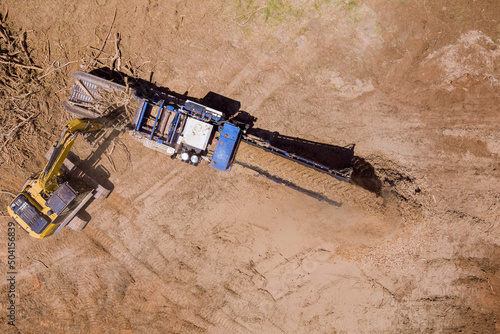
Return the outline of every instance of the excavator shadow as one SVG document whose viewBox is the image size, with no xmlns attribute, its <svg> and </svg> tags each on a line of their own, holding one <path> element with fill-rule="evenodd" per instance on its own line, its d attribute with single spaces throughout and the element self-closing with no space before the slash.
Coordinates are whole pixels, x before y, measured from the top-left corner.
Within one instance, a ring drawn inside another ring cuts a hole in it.
<svg viewBox="0 0 500 334">
<path fill-rule="evenodd" d="M 160 87 L 149 81 L 128 76 L 127 74 L 106 68 L 100 68 L 90 73 L 120 84 L 128 84 L 136 89 L 142 94 L 146 96 L 165 94 L 183 101 L 188 99 L 197 102 L 224 113 L 228 119 L 240 125 L 245 129 L 247 134 L 252 135 L 268 142 L 274 147 L 318 163 L 327 167 L 339 170 L 352 169 L 351 182 L 380 196 L 382 189 L 382 181 L 377 175 L 375 168 L 365 159 L 354 154 L 355 144 L 351 144 L 346 147 L 312 141 L 305 139 L 283 135 L 279 133 L 253 127 L 258 119 L 241 108 L 240 102 L 211 91 L 204 97 L 200 99 L 189 96 L 187 91 L 183 94 L 176 93 L 165 87 Z M 152 71 L 149 79 L 153 78 L 154 73 Z"/>
<path fill-rule="evenodd" d="M 111 144 L 121 132 L 113 129 L 109 133 L 108 135 L 103 137 L 101 141 L 96 146 L 96 148 L 91 155 L 84 159 L 80 159 L 77 155 L 70 151 L 67 158 L 72 162 L 82 171 L 86 174 L 91 176 L 92 180 L 100 186 L 106 197 L 113 191 L 114 187 L 113 183 L 109 180 L 110 172 L 100 163 L 104 154 Z M 90 221 L 92 217 L 88 212 L 87 209 L 97 198 L 93 198 L 84 205 L 78 215 L 83 221 Z"/>
</svg>

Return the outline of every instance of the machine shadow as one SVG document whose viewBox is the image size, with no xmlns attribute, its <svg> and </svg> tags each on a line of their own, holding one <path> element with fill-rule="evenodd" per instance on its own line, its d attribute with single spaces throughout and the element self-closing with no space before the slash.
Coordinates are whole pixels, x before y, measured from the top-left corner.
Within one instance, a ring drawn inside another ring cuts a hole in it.
<svg viewBox="0 0 500 334">
<path fill-rule="evenodd" d="M 211 91 L 204 97 L 200 99 L 189 96 L 187 92 L 180 94 L 173 91 L 166 87 L 160 87 L 153 83 L 142 79 L 131 77 L 124 73 L 105 68 L 100 68 L 89 73 L 123 85 L 127 84 L 136 89 L 145 96 L 162 98 L 157 94 L 166 94 L 171 99 L 182 101 L 188 99 L 220 111 L 224 113 L 228 119 L 241 125 L 247 133 L 269 142 L 273 146 L 290 153 L 295 154 L 334 169 L 341 170 L 352 167 L 351 182 L 380 196 L 382 189 L 382 182 L 378 176 L 374 167 L 365 159 L 354 154 L 354 144 L 343 147 L 280 134 L 280 133 L 254 127 L 257 118 L 242 109 L 240 102 Z"/>
<path fill-rule="evenodd" d="M 70 151 L 67 157 L 87 175 L 92 175 L 92 179 L 111 193 L 114 188 L 114 184 L 109 179 L 111 174 L 104 166 L 99 163 L 108 148 L 115 138 L 119 135 L 119 131 L 113 129 L 96 147 L 92 154 L 85 159 L 81 159 L 77 155 Z M 78 215 L 83 219 L 90 222 L 92 218 L 86 209 L 94 202 L 95 198 L 93 198 L 84 205 Z"/>
</svg>

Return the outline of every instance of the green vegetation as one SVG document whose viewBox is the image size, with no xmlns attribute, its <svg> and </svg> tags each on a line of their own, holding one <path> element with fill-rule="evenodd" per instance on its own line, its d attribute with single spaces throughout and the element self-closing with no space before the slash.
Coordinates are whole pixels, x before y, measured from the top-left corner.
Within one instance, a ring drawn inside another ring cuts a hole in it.
<svg viewBox="0 0 500 334">
<path fill-rule="evenodd" d="M 469 10 L 463 7 L 457 7 L 453 10 L 454 12 L 461 24 L 465 25 L 469 25 L 469 14 L 470 14 Z"/>
<path fill-rule="evenodd" d="M 280 22 L 289 17 L 295 17 L 300 16 L 301 10 L 292 6 L 287 0 L 266 0 L 266 1 L 257 3 L 253 0 L 237 0 L 238 15 L 237 18 L 243 22 L 247 22 L 255 17 L 262 17 L 267 22 Z"/>
<path fill-rule="evenodd" d="M 343 6 L 346 10 L 351 12 L 356 10 L 359 6 L 359 3 L 355 1 L 346 1 L 348 2 L 343 2 Z"/>
<path fill-rule="evenodd" d="M 354 23 L 359 23 L 361 20 L 359 16 L 359 10 L 361 6 L 361 5 L 358 1 L 350 0 L 340 0 L 337 2 L 337 6 L 341 8 L 346 12 L 349 17 L 351 17 Z"/>
<path fill-rule="evenodd" d="M 265 19 L 266 21 L 270 19 L 280 21 L 287 16 L 296 14 L 296 10 L 295 12 L 287 1 L 277 0 L 269 0 L 265 9 Z"/>
<path fill-rule="evenodd" d="M 297 18 L 307 12 L 313 11 L 321 11 L 323 6 L 328 5 L 332 5 L 341 10 L 346 12 L 348 16 L 352 18 L 355 23 L 359 22 L 358 13 L 362 5 L 362 0 L 314 0 L 301 5 L 295 5 L 288 0 L 235 0 L 237 11 L 235 19 L 243 23 L 246 23 L 257 18 L 261 19 L 265 22 L 281 22 L 289 18 Z"/>
<path fill-rule="evenodd" d="M 314 7 L 316 10 L 320 9 L 320 7 L 324 4 L 328 4 L 333 0 L 315 0 L 314 3 Z"/>
</svg>

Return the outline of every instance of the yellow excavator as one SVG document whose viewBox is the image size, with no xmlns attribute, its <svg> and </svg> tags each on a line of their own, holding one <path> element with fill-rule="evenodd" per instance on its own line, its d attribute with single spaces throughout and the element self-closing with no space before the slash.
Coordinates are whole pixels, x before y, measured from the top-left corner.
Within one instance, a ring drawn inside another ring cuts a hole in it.
<svg viewBox="0 0 500 334">
<path fill-rule="evenodd" d="M 41 239 L 57 233 L 66 225 L 74 230 L 79 231 L 83 229 L 88 221 L 77 214 L 92 197 L 97 198 L 107 197 L 109 191 L 97 183 L 66 159 L 75 140 L 79 134 L 86 136 L 103 128 L 103 124 L 92 120 L 80 119 L 75 119 L 67 123 L 57 144 L 51 149 L 49 161 L 41 172 L 29 178 L 22 187 L 20 192 L 7 208 L 10 216 L 31 236 Z"/>
</svg>

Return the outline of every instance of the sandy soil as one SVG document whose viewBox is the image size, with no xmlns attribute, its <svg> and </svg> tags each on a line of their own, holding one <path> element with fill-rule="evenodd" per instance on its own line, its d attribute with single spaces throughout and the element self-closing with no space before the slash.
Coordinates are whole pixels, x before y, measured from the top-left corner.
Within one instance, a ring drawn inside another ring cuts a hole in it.
<svg viewBox="0 0 500 334">
<path fill-rule="evenodd" d="M 372 164 L 383 185 L 380 197 L 356 186 L 335 198 L 344 204 L 339 208 L 320 202 L 237 165 L 227 174 L 205 166 L 191 167 L 148 149 L 123 132 L 96 149 L 81 141 L 74 146 L 83 168 L 113 185 L 110 197 L 87 208 L 92 220 L 81 234 L 68 230 L 40 242 L 17 232 L 17 327 L 7 325 L 5 306 L 0 314 L 0 330 L 23 333 L 101 332 L 118 333 L 378 333 L 397 332 L 500 333 L 500 228 L 500 129 L 500 2 L 491 0 L 420 1 L 404 0 L 338 1 L 334 0 L 132 1 L 98 0 L 86 3 L 51 0 L 27 2 L 5 0 L 0 7 L 13 29 L 26 31 L 31 56 L 47 73 L 36 96 L 44 106 L 32 134 L 40 143 L 27 148 L 22 159 L 6 159 L 13 151 L 2 145 L 1 190 L 15 193 L 29 174 L 43 167 L 43 155 L 70 116 L 64 113 L 59 102 L 67 98 L 70 72 L 83 69 L 97 57 L 97 66 L 109 66 L 181 93 L 200 98 L 212 91 L 240 102 L 241 109 L 257 117 L 256 126 L 285 135 L 340 146 L 355 144 L 355 153 Z M 4 209 L 1 226 L 1 267 L 6 268 L 7 216 Z M 2 278 L 0 296 L 3 306 L 7 301 L 7 282 Z M 330 186 L 313 180 L 314 185 L 335 194 Z M 2 208 L 11 199 L 7 193 L 1 192 Z M 1 110 L 3 118 L 13 111 Z"/>
</svg>

